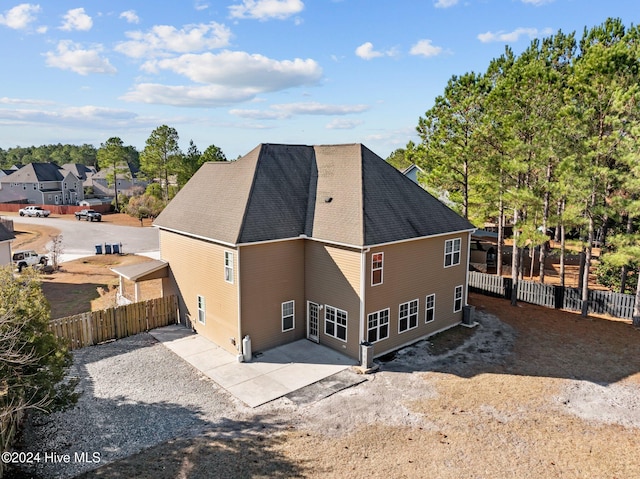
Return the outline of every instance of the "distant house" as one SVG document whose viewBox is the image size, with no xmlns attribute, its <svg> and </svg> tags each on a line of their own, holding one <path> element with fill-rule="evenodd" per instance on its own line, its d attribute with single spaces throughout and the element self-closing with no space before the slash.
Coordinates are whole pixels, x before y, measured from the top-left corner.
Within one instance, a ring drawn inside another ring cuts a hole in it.
<svg viewBox="0 0 640 479">
<path fill-rule="evenodd" d="M 358 359 L 362 342 L 370 342 L 376 357 L 460 323 L 466 303 L 470 236 L 473 226 L 361 144 L 321 146 L 263 144 L 235 162 L 215 162 L 204 164 L 153 223 L 160 231 L 161 259 L 168 263 L 166 288 L 178 294 L 181 319 L 200 333 L 234 354 L 242 351 L 242 338 L 248 335 L 256 352 L 303 338 L 329 346 Z"/>
<path fill-rule="evenodd" d="M 93 188 L 93 194 L 96 196 L 106 196 L 111 197 L 115 196 L 115 185 L 108 180 L 109 175 L 113 170 L 113 168 L 104 168 L 97 172 L 87 176 L 87 178 L 84 182 L 84 186 Z M 146 188 L 147 182 L 137 179 L 135 174 L 128 165 L 123 167 L 125 171 L 116 175 L 117 186 L 118 192 L 130 196 L 136 192 L 136 189 Z"/>
<path fill-rule="evenodd" d="M 62 165 L 61 168 L 66 171 L 71 172 L 79 179 L 84 182 L 89 177 L 97 172 L 95 167 L 82 164 L 67 163 Z"/>
<path fill-rule="evenodd" d="M 52 163 L 30 163 L 11 173 L 0 178 L 0 183 L 5 196 L 22 196 L 28 203 L 59 205 L 74 205 L 84 198 L 81 180 L 71 172 L 63 169 Z"/>
<path fill-rule="evenodd" d="M 414 183 L 419 184 L 418 174 L 420 173 L 424 173 L 424 170 L 415 164 L 413 164 L 403 170 L 402 171 L 402 175 L 403 174 L 412 180 Z"/>
<path fill-rule="evenodd" d="M 12 264 L 11 242 L 15 239 L 14 234 L 10 231 L 0 222 L 0 266 L 7 266 Z"/>
</svg>

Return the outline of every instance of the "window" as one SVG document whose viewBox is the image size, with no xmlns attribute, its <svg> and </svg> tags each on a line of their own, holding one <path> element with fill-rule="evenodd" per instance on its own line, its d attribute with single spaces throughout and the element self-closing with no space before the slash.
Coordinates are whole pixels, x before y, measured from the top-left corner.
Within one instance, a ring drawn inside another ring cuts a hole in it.
<svg viewBox="0 0 640 479">
<path fill-rule="evenodd" d="M 327 305 L 325 308 L 325 334 L 340 340 L 345 341 L 347 340 L 347 312 Z"/>
<path fill-rule="evenodd" d="M 458 312 L 462 310 L 463 294 L 463 287 L 464 286 L 460 285 L 455 287 L 454 298 L 454 312 Z"/>
<path fill-rule="evenodd" d="M 460 257 L 461 241 L 460 237 L 455 239 L 447 240 L 445 242 L 445 257 L 444 266 L 448 267 L 460 264 Z"/>
<path fill-rule="evenodd" d="M 233 252 L 229 251 L 224 251 L 224 278 L 226 282 L 230 283 L 234 283 L 234 266 L 233 262 L 234 260 L 233 256 Z"/>
<path fill-rule="evenodd" d="M 197 297 L 198 313 L 198 322 L 202 324 L 205 324 L 206 319 L 206 315 L 205 298 L 202 296 L 198 295 Z"/>
<path fill-rule="evenodd" d="M 295 301 L 291 300 L 292 301 L 282 302 L 282 332 L 288 331 L 294 329 L 295 325 Z"/>
<path fill-rule="evenodd" d="M 388 308 L 383 310 L 372 313 L 368 315 L 368 328 L 367 341 L 372 343 L 389 337 L 389 314 L 390 310 Z"/>
<path fill-rule="evenodd" d="M 419 302 L 417 298 L 416 300 L 410 301 L 406 303 L 400 304 L 399 311 L 399 324 L 398 329 L 399 333 L 412 329 L 417 327 L 418 321 L 418 308 Z"/>
<path fill-rule="evenodd" d="M 431 294 L 426 297 L 425 308 L 425 323 L 429 323 L 435 319 L 435 294 Z"/>
<path fill-rule="evenodd" d="M 373 286 L 378 285 L 383 283 L 383 259 L 384 253 L 374 253 L 371 258 L 372 258 L 372 273 L 371 285 Z"/>
</svg>

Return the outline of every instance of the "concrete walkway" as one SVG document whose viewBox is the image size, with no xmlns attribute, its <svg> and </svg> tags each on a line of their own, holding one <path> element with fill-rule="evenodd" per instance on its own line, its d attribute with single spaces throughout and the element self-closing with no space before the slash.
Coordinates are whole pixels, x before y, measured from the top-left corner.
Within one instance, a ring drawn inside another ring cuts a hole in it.
<svg viewBox="0 0 640 479">
<path fill-rule="evenodd" d="M 150 334 L 172 351 L 250 407 L 256 407 L 310 385 L 343 371 L 356 364 L 354 360 L 329 348 L 304 339 L 265 351 L 246 364 L 239 362 L 236 357 L 205 338 L 180 325 L 171 325 L 150 331 Z"/>
</svg>

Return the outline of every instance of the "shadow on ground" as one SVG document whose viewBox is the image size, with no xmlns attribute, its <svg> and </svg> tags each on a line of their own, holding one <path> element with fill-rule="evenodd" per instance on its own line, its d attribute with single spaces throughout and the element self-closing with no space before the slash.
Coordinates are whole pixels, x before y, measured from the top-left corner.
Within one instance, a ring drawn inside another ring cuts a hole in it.
<svg viewBox="0 0 640 479">
<path fill-rule="evenodd" d="M 469 303 L 476 307 L 476 318 L 479 324 L 476 329 L 467 329 L 460 326 L 382 358 L 382 370 L 403 372 L 422 371 L 434 371 L 454 374 L 464 378 L 487 373 L 547 377 L 582 380 L 604 385 L 615 383 L 640 372 L 640 331 L 627 322 L 590 317 L 584 318 L 577 314 L 521 303 L 516 308 L 503 299 L 471 294 Z"/>
</svg>

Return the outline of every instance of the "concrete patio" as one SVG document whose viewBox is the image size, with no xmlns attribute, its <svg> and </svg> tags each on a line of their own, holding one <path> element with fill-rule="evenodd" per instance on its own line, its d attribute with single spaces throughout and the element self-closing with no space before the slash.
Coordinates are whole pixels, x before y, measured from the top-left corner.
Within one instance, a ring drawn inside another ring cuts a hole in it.
<svg viewBox="0 0 640 479">
<path fill-rule="evenodd" d="M 256 407 L 337 374 L 357 364 L 354 360 L 332 349 L 304 339 L 260 353 L 248 363 L 239 362 L 236 357 L 209 340 L 180 325 L 172 325 L 150 331 L 151 335 L 172 351 L 250 407 Z M 353 381 L 348 387 L 361 381 Z M 337 390 L 344 388 L 336 385 Z"/>
</svg>

